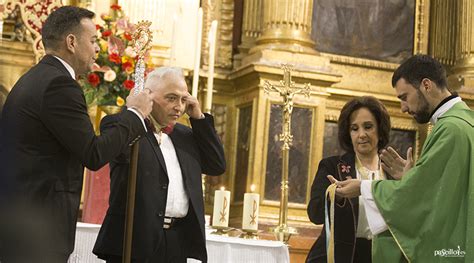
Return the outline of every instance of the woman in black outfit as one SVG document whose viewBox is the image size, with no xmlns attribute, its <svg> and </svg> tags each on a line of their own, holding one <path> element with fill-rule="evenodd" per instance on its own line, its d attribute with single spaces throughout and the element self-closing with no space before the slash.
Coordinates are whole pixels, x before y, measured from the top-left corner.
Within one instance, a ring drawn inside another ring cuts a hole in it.
<svg viewBox="0 0 474 263">
<path fill-rule="evenodd" d="M 348 177 L 366 180 L 376 180 L 387 179 L 387 175 L 382 171 L 378 152 L 388 144 L 391 124 L 389 114 L 381 102 L 372 96 L 365 96 L 356 98 L 348 102 L 341 111 L 338 123 L 338 137 L 340 146 L 347 152 L 343 155 L 326 158 L 320 161 L 317 173 L 311 189 L 311 197 L 307 210 L 310 220 L 316 224 L 325 224 L 325 191 L 331 183 L 326 176 L 331 175 L 338 180 L 342 181 Z M 364 208 L 364 202 L 360 197 L 349 199 L 341 198 L 336 196 L 334 219 L 334 231 L 335 263 L 356 262 L 371 263 L 371 243 L 372 235 L 369 228 Z M 327 262 L 326 239 L 325 225 L 321 234 L 309 252 L 306 262 L 314 263 L 321 262 Z"/>
</svg>

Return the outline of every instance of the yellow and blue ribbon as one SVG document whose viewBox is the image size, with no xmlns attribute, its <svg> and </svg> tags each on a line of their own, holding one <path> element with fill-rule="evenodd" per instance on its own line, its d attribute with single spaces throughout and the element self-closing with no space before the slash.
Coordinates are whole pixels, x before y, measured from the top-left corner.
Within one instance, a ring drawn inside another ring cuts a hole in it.
<svg viewBox="0 0 474 263">
<path fill-rule="evenodd" d="M 335 263 L 334 250 L 334 225 L 335 197 L 337 185 L 334 183 L 327 188 L 325 195 L 325 220 L 326 238 L 327 263 Z M 330 207 L 328 212 L 328 195 L 329 197 Z"/>
</svg>

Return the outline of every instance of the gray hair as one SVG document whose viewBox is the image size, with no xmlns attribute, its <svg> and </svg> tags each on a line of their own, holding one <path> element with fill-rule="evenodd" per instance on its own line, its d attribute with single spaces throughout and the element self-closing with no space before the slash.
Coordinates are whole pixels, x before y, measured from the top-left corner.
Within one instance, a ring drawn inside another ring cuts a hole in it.
<svg viewBox="0 0 474 263">
<path fill-rule="evenodd" d="M 184 75 L 182 69 L 178 67 L 161 67 L 157 68 L 147 75 L 146 82 L 147 82 L 152 79 L 157 80 L 166 77 L 172 76 L 177 78 L 184 79 Z"/>
</svg>

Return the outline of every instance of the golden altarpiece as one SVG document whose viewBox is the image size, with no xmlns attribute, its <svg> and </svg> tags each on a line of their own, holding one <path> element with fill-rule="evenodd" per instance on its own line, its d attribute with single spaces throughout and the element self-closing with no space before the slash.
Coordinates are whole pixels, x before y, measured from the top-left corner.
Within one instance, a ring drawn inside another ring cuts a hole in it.
<svg viewBox="0 0 474 263">
<path fill-rule="evenodd" d="M 295 0 L 208 0 L 200 3 L 204 13 L 201 55 L 199 98 L 204 103 L 207 86 L 209 58 L 207 35 L 212 19 L 218 21 L 212 112 L 215 116 L 216 126 L 224 144 L 228 166 L 224 176 L 204 179 L 206 212 L 211 213 L 214 190 L 223 186 L 232 192 L 230 215 L 231 226 L 240 228 L 243 196 L 253 184 L 260 195 L 260 229 L 265 231 L 278 224 L 281 172 L 281 158 L 278 134 L 281 129 L 282 98 L 274 92 L 265 93 L 264 82 L 276 83 L 283 78 L 282 64 L 290 64 L 293 68 L 292 77 L 297 87 L 310 82 L 310 97 L 295 96 L 292 122 L 293 144 L 290 149 L 288 223 L 300 232 L 289 240 L 293 262 L 302 262 L 322 227 L 310 223 L 306 214 L 306 207 L 319 160 L 329 155 L 337 154 L 337 120 L 342 106 L 354 96 L 373 95 L 385 104 L 392 118 L 394 143 L 403 147 L 414 145 L 418 155 L 429 127 L 417 125 L 410 116 L 401 113 L 399 102 L 391 85 L 392 73 L 402 59 L 417 53 L 429 54 L 441 60 L 448 68 L 450 89 L 457 91 L 472 109 L 474 104 L 474 0 L 413 0 L 397 6 L 393 1 L 376 0 L 354 1 Z M 17 26 L 27 20 L 24 6 L 34 0 L 7 1 L 3 3 L 19 3 L 16 10 L 7 16 L 3 14 L 3 38 L 0 42 L 0 84 L 7 94 L 20 75 L 36 62 L 35 34 L 28 33 L 33 28 Z M 172 57 L 167 52 L 171 46 L 157 43 L 153 48 L 156 65 L 168 64 Z M 386 53 L 382 44 L 402 43 L 404 37 L 406 49 L 394 56 L 379 56 Z M 94 6 L 99 9 L 106 1 L 62 1 L 85 6 Z M 189 67 L 186 71 L 190 85 L 193 73 Z M 375 22 L 367 17 L 382 17 L 392 16 Z M 367 30 L 383 32 L 382 37 Z M 358 21 L 351 20 L 357 15 Z M 398 33 L 390 36 L 387 32 Z M 114 3 L 128 1 L 110 1 Z M 354 33 L 358 26 L 358 35 Z"/>
</svg>

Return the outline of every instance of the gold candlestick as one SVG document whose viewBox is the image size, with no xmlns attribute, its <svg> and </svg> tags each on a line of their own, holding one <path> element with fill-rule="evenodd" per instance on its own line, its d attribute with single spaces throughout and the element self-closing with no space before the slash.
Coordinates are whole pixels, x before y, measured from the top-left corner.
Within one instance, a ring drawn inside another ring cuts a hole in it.
<svg viewBox="0 0 474 263">
<path fill-rule="evenodd" d="M 292 143 L 291 124 L 291 117 L 293 106 L 293 99 L 296 94 L 303 94 L 309 98 L 310 92 L 310 84 L 306 83 L 302 88 L 295 87 L 295 83 L 291 79 L 291 73 L 292 67 L 289 65 L 281 65 L 284 72 L 284 79 L 280 81 L 280 85 L 272 85 L 266 80 L 264 84 L 264 89 L 267 94 L 271 91 L 278 92 L 283 99 L 284 105 L 283 104 L 282 125 L 282 132 L 279 137 L 279 140 L 283 142 L 281 147 L 282 155 L 282 172 L 281 191 L 280 204 L 279 225 L 271 230 L 275 233 L 277 239 L 287 244 L 289 239 L 292 234 L 297 234 L 297 229 L 287 226 L 288 208 L 288 190 L 289 186 L 288 179 L 289 150 Z"/>
<path fill-rule="evenodd" d="M 245 239 L 250 239 L 257 240 L 259 239 L 258 234 L 260 231 L 258 230 L 242 229 L 242 235 L 241 233 L 239 237 Z"/>
</svg>

